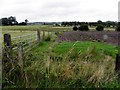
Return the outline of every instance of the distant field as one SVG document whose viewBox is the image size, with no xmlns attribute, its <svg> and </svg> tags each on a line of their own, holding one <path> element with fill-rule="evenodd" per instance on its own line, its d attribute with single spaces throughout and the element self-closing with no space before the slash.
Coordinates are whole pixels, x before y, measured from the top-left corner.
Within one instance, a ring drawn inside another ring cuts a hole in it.
<svg viewBox="0 0 120 90">
<path fill-rule="evenodd" d="M 59 26 L 45 25 L 31 25 L 27 26 L 1 26 L 3 27 L 0 26 L 1 29 L 2 27 L 2 31 L 0 35 L 0 41 L 1 43 L 3 39 L 3 35 L 6 33 L 12 34 L 11 35 L 12 38 L 18 36 L 22 36 L 30 34 L 35 34 L 36 32 L 36 30 L 45 31 L 50 31 L 54 32 L 61 31 L 72 31 L 72 27 L 67 27 Z M 106 28 L 103 30 L 107 31 L 106 30 L 114 31 L 116 29 L 112 28 Z M 90 27 L 88 28 L 92 31 L 94 31 L 96 27 Z"/>
<path fill-rule="evenodd" d="M 72 30 L 72 27 L 70 26 L 65 27 L 61 26 L 57 26 L 47 25 L 29 25 L 27 26 L 2 26 L 2 30 L 37 30 L 35 29 L 43 30 L 47 30 L 45 31 L 51 30 L 53 31 L 56 30 L 54 31 L 59 30 L 63 30 L 61 31 L 68 30 Z M 114 31 L 116 29 L 114 28 L 104 28 L 104 30 L 109 30 L 112 31 L 110 30 Z M 89 28 L 92 32 L 93 29 L 94 31 L 96 27 L 89 27 Z M 1 29 L 1 25 L 0 27 Z"/>
<path fill-rule="evenodd" d="M 32 26 L 2 26 L 2 34 L 9 33 L 13 36 L 12 37 L 23 35 L 36 33 L 33 31 L 39 30 L 44 31 L 42 30 L 47 31 L 59 31 L 57 30 L 62 31 L 67 30 L 65 31 L 69 30 L 73 30 L 72 29 L 71 27 L 57 27 L 45 25 L 46 26 L 40 25 L 32 25 L 34 26 L 30 25 Z"/>
<path fill-rule="evenodd" d="M 35 29 L 43 30 L 47 30 L 45 31 L 52 30 L 72 30 L 72 28 L 70 27 L 61 27 L 63 26 L 59 27 L 50 25 L 30 25 L 28 26 L 4 26 L 3 25 L 2 30 L 37 30 Z"/>
<path fill-rule="evenodd" d="M 36 34 L 37 32 L 36 33 L 37 30 L 44 31 L 53 31 L 51 32 L 60 31 L 65 31 L 72 30 L 72 28 L 70 27 L 58 27 L 46 25 L 32 25 L 30 26 L 2 26 L 2 33 L 1 31 L 2 34 L 0 36 L 0 42 L 4 41 L 3 40 L 3 36 L 5 33 L 9 33 L 10 34 L 12 38 L 19 36 L 22 36 L 32 34 Z"/>
</svg>

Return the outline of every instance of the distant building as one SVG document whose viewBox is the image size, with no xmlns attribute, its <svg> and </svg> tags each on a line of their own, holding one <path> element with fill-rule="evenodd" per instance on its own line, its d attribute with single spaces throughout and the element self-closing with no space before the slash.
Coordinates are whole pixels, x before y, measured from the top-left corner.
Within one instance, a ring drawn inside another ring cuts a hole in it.
<svg viewBox="0 0 120 90">
<path fill-rule="evenodd" d="M 61 26 L 61 22 L 30 22 L 26 25 L 56 25 Z"/>
</svg>

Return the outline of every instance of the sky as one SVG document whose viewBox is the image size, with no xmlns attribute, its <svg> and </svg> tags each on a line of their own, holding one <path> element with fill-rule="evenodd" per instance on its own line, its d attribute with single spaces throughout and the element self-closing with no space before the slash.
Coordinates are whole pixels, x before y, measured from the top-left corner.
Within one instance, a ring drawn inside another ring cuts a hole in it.
<svg viewBox="0 0 120 90">
<path fill-rule="evenodd" d="M 0 0 L 0 18 L 12 16 L 15 16 L 18 22 L 21 22 L 25 20 L 26 19 L 28 19 L 29 22 L 54 22 L 71 21 L 80 21 L 91 22 L 95 22 L 99 20 L 106 21 L 110 20 L 111 21 L 118 21 L 118 3 L 120 0 Z"/>
</svg>

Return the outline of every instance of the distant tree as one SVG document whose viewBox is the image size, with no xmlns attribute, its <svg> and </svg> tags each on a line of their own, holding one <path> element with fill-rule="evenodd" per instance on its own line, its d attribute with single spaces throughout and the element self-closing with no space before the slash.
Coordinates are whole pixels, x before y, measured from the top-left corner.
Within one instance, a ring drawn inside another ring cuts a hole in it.
<svg viewBox="0 0 120 90">
<path fill-rule="evenodd" d="M 2 18 L 0 20 L 2 25 L 6 26 L 11 25 L 27 25 L 28 21 L 29 20 L 25 19 L 25 22 L 18 23 L 16 19 L 16 17 L 10 16 L 11 17 L 6 18 L 8 17 Z"/>
<path fill-rule="evenodd" d="M 96 28 L 97 31 L 103 31 L 104 30 L 104 26 L 102 25 L 98 25 Z"/>
<path fill-rule="evenodd" d="M 22 22 L 17 25 L 28 25 L 24 22 Z"/>
<path fill-rule="evenodd" d="M 10 16 L 9 18 L 8 16 L 9 25 L 15 25 L 19 22 L 16 21 L 16 17 Z"/>
<path fill-rule="evenodd" d="M 25 21 L 26 25 L 28 22 L 28 20 L 26 18 Z"/>
<path fill-rule="evenodd" d="M 76 27 L 75 25 L 73 28 L 74 31 L 77 31 L 78 29 L 77 25 Z"/>
<path fill-rule="evenodd" d="M 2 17 L 1 22 L 3 26 L 8 25 L 9 25 L 9 21 L 8 18 L 3 18 Z"/>
<path fill-rule="evenodd" d="M 102 24 L 103 22 L 100 20 L 97 21 L 98 24 Z"/>
<path fill-rule="evenodd" d="M 106 21 L 106 27 L 110 27 L 112 25 L 111 21 Z"/>
<path fill-rule="evenodd" d="M 84 24 L 80 26 L 79 29 L 81 31 L 88 31 L 89 29 L 87 24 Z"/>
</svg>

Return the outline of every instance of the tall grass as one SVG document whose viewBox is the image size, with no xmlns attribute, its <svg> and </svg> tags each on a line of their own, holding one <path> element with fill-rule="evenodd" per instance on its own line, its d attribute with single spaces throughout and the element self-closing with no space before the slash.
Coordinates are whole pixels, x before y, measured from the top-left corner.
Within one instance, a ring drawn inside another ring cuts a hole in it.
<svg viewBox="0 0 120 90">
<path fill-rule="evenodd" d="M 107 87 L 111 88 L 120 87 L 120 83 L 117 80 L 117 75 L 114 71 L 115 66 L 114 62 L 114 58 L 105 54 L 104 52 L 98 51 L 96 47 L 88 47 L 86 51 L 85 49 L 82 53 L 81 51 L 76 52 L 75 45 L 79 44 L 76 41 L 69 50 L 64 54 L 59 54 L 59 55 L 53 52 L 54 45 L 49 47 L 47 51 L 43 53 L 44 52 L 34 54 L 30 52 L 26 55 L 24 62 L 23 76 L 19 77 L 15 79 L 21 78 L 21 80 L 17 83 L 11 84 L 11 86 L 13 85 L 17 87 L 36 88 L 90 88 Z M 16 73 L 12 74 L 12 75 L 16 75 Z"/>
</svg>

